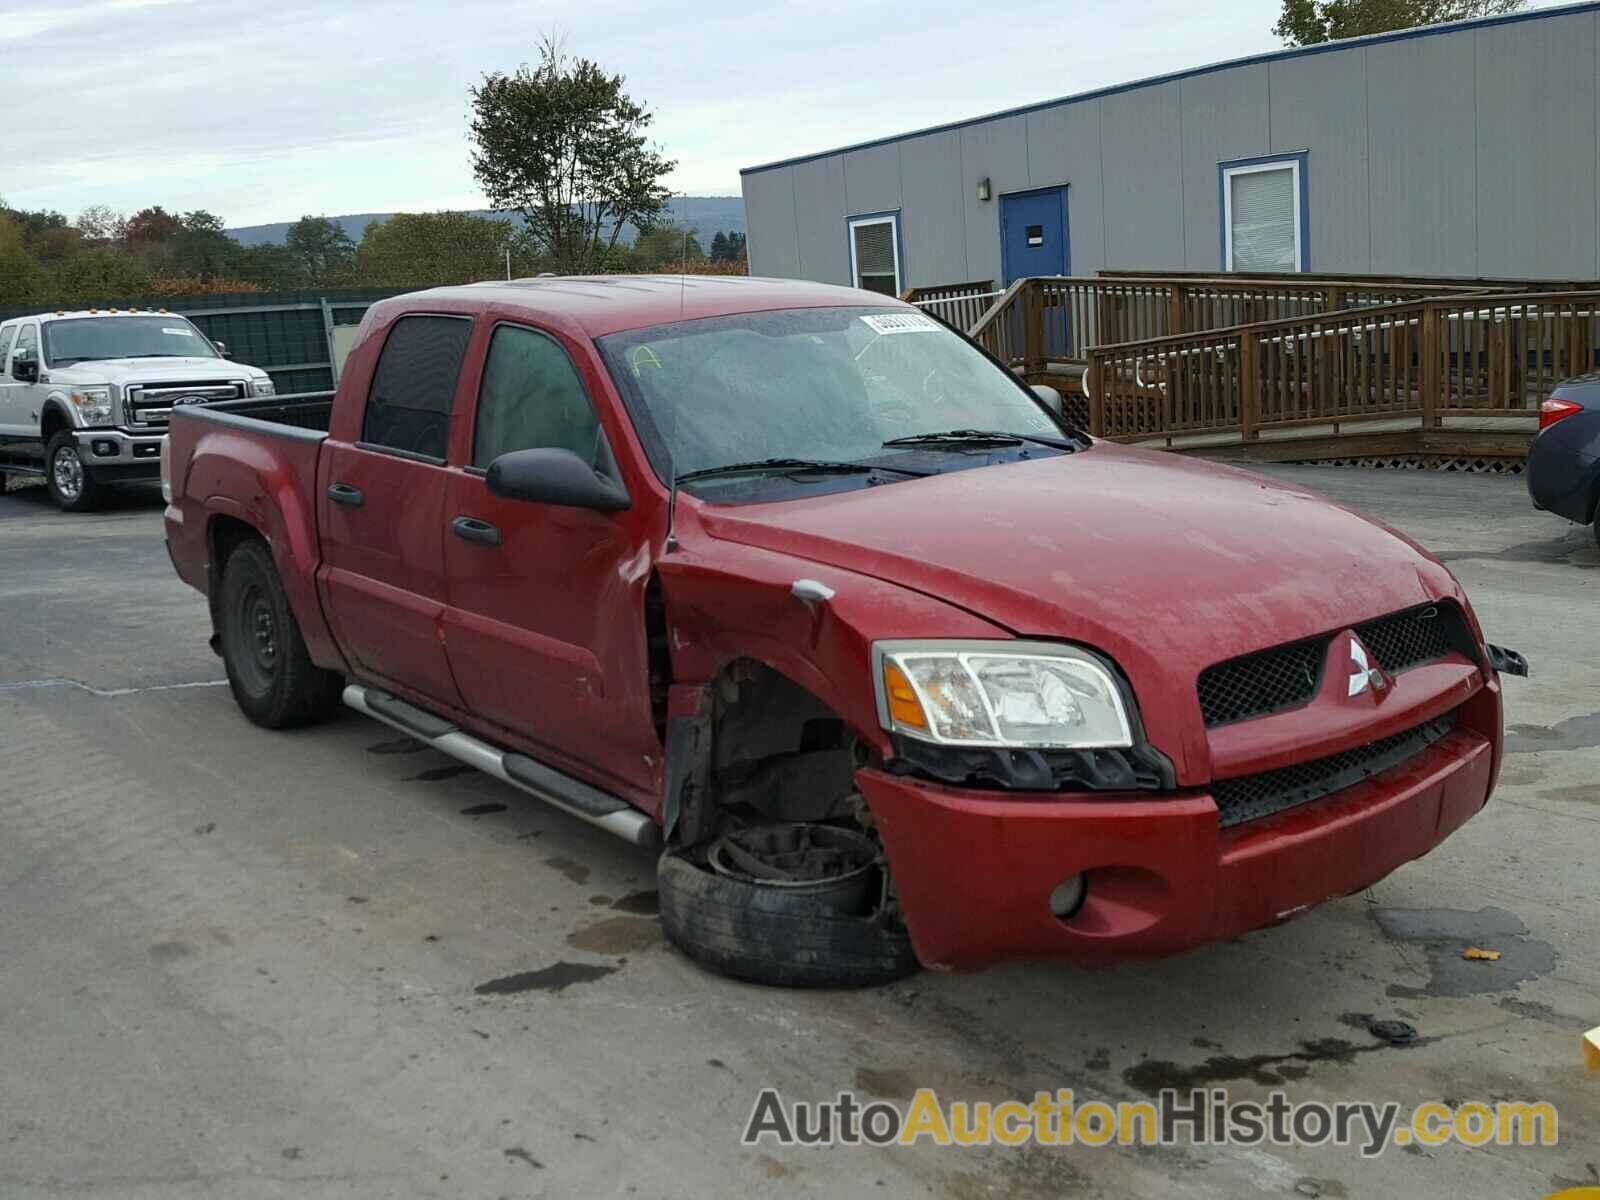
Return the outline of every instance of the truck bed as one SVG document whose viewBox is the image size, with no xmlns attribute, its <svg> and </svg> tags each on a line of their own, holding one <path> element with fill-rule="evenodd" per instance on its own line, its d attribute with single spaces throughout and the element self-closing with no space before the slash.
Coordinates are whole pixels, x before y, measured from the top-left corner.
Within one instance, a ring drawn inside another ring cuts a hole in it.
<svg viewBox="0 0 1600 1200">
<path fill-rule="evenodd" d="M 212 403 L 204 406 L 205 411 L 213 413 L 226 413 L 266 423 L 325 433 L 328 431 L 335 391 L 325 391 Z"/>
</svg>

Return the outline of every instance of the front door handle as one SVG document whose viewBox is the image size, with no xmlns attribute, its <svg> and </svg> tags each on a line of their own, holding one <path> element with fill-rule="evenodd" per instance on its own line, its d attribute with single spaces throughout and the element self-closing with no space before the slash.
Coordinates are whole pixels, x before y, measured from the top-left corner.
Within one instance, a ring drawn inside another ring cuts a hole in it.
<svg viewBox="0 0 1600 1200">
<path fill-rule="evenodd" d="M 327 489 L 327 495 L 330 500 L 336 503 L 352 507 L 361 507 L 364 503 L 364 495 L 360 489 L 341 483 L 332 483 Z"/>
<path fill-rule="evenodd" d="M 459 516 L 452 522 L 452 529 L 455 535 L 467 541 L 490 546 L 497 546 L 501 544 L 501 534 L 497 527 L 491 524 L 470 516 Z"/>
</svg>

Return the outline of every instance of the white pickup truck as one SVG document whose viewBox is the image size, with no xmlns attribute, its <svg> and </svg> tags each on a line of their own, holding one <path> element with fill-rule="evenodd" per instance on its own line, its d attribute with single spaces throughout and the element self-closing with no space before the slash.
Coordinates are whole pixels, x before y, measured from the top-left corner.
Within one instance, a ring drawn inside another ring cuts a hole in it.
<svg viewBox="0 0 1600 1200">
<path fill-rule="evenodd" d="M 113 309 L 47 313 L 11 319 L 0 325 L 0 486 L 7 474 L 44 475 L 53 501 L 65 511 L 83 511 L 95 507 L 107 485 L 158 479 L 161 440 L 174 407 L 273 395 L 273 384 L 265 370 L 229 361 L 221 343 L 213 343 L 185 317 L 159 310 Z"/>
</svg>

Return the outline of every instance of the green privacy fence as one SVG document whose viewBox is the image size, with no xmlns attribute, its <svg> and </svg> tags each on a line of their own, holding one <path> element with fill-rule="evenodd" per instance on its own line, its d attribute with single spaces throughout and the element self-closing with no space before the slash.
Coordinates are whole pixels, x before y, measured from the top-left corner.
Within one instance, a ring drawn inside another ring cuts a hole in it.
<svg viewBox="0 0 1600 1200">
<path fill-rule="evenodd" d="M 415 289 L 401 288 L 362 288 L 296 292 L 164 297 L 123 297 L 79 306 L 83 308 L 149 309 L 182 313 L 214 341 L 225 342 L 232 359 L 268 370 L 280 394 L 332 389 L 338 373 L 333 345 L 335 326 L 358 325 L 371 303 Z M 0 321 L 40 312 L 37 307 L 0 308 Z"/>
</svg>

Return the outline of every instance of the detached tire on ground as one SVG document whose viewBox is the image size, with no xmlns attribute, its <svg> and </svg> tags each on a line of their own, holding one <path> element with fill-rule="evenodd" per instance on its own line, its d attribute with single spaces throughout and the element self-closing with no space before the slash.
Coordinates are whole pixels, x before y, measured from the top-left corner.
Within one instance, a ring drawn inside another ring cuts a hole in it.
<svg viewBox="0 0 1600 1200">
<path fill-rule="evenodd" d="M 718 973 L 753 982 L 786 987 L 853 988 L 886 984 L 915 972 L 919 966 L 906 933 L 867 916 L 841 914 L 828 907 L 826 901 L 713 873 L 675 851 L 668 851 L 657 863 L 661 921 L 667 938 L 690 958 Z"/>
<path fill-rule="evenodd" d="M 281 729 L 307 724 L 328 716 L 338 707 L 343 681 L 338 674 L 313 665 L 266 543 L 254 539 L 239 545 L 227 559 L 222 581 L 219 608 L 220 639 L 228 681 L 236 702 L 249 720 L 266 728 Z"/>
</svg>

